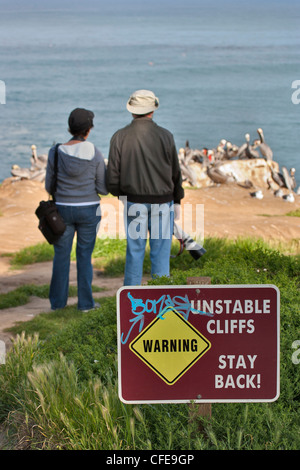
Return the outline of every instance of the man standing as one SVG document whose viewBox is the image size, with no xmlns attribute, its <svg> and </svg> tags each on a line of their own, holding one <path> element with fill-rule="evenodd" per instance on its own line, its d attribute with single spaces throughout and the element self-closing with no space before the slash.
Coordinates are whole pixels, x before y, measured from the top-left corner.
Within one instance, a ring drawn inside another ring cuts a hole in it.
<svg viewBox="0 0 300 470">
<path fill-rule="evenodd" d="M 169 276 L 170 255 L 174 221 L 174 203 L 176 212 L 184 195 L 181 174 L 176 148 L 173 136 L 169 131 L 157 125 L 153 120 L 153 113 L 159 106 L 159 101 L 152 91 L 144 90 L 138 90 L 131 95 L 127 103 L 127 109 L 133 116 L 132 122 L 124 128 L 117 131 L 111 139 L 107 171 L 107 189 L 114 195 L 124 200 L 124 214 L 127 243 L 124 285 L 140 285 L 142 280 L 144 255 L 147 238 L 149 232 L 151 271 L 152 276 Z"/>
</svg>

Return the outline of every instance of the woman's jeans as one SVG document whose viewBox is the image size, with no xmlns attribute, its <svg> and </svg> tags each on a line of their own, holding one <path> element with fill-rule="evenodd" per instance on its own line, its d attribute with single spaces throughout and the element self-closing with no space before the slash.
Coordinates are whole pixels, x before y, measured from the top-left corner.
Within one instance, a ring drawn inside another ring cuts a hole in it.
<svg viewBox="0 0 300 470">
<path fill-rule="evenodd" d="M 49 299 L 52 309 L 64 308 L 67 303 L 69 287 L 70 256 L 75 232 L 77 233 L 77 244 L 76 249 L 77 271 L 78 305 L 78 310 L 87 310 L 94 307 L 94 301 L 92 297 L 92 285 L 93 271 L 91 259 L 101 218 L 100 213 L 100 204 L 86 206 L 76 206 L 56 205 L 66 224 L 66 230 L 59 240 L 54 246 L 54 253 L 52 277 L 50 287 Z"/>
<path fill-rule="evenodd" d="M 124 207 L 124 217 L 127 242 L 124 285 L 140 285 L 142 280 L 143 270 L 143 264 L 147 239 L 149 234 L 151 273 L 152 277 L 169 276 L 170 270 L 170 256 L 174 224 L 174 209 L 173 202 L 164 204 L 134 203 L 126 201 Z"/>
</svg>

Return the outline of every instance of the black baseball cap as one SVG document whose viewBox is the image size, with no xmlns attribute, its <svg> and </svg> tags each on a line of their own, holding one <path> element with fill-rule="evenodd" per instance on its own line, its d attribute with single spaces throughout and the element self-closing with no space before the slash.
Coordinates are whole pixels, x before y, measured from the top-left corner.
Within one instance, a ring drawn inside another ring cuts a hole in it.
<svg viewBox="0 0 300 470">
<path fill-rule="evenodd" d="M 82 130 L 88 129 L 93 127 L 93 122 L 94 114 L 92 111 L 84 109 L 85 108 L 75 108 L 70 114 L 68 121 L 69 127 L 72 132 L 79 132 Z"/>
</svg>

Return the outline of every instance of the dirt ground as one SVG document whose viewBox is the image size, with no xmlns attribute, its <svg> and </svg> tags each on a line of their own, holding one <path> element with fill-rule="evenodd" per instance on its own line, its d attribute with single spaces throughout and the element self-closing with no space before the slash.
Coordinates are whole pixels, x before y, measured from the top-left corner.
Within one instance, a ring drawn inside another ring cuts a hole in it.
<svg viewBox="0 0 300 470">
<path fill-rule="evenodd" d="M 212 236 L 234 238 L 241 236 L 252 236 L 269 240 L 287 242 L 300 240 L 300 217 L 286 217 L 285 214 L 300 207 L 300 195 L 295 195 L 295 202 L 291 203 L 275 197 L 272 191 L 263 189 L 264 199 L 255 199 L 250 196 L 250 191 L 237 185 L 221 185 L 213 187 L 197 189 L 186 189 L 180 223 L 189 234 L 198 234 L 201 225 L 201 235 L 205 237 Z M 9 178 L 2 183 L 0 190 L 0 255 L 8 254 L 45 240 L 37 228 L 38 220 L 34 213 L 40 200 L 48 198 L 42 183 L 25 180 L 14 182 Z M 51 272 L 51 263 L 41 263 L 24 267 L 24 269 L 16 271 L 10 269 L 9 258 L 1 256 L 0 261 L 0 293 L 7 292 L 21 285 L 30 284 L 46 284 L 50 282 Z M 19 321 L 25 321 L 39 313 L 49 311 L 49 301 L 32 297 L 27 305 L 0 311 L 0 340 L 9 343 L 11 335 L 4 331 Z M 103 218 L 100 227 L 99 237 L 114 236 L 118 230 L 123 234 L 122 207 L 117 198 L 109 197 L 104 197 L 101 202 Z M 123 278 L 109 279 L 102 277 L 95 273 L 94 284 L 107 289 L 102 293 L 98 293 L 95 297 L 114 295 L 123 282 Z M 72 262 L 70 277 L 70 282 L 76 284 L 76 266 Z M 70 299 L 70 303 L 77 302 L 76 298 Z"/>
</svg>

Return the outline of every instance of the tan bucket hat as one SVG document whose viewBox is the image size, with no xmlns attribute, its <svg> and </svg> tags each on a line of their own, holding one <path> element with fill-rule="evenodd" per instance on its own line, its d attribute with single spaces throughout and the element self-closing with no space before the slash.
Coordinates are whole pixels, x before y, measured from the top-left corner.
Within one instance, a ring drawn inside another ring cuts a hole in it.
<svg viewBox="0 0 300 470">
<path fill-rule="evenodd" d="M 159 106 L 159 100 L 152 91 L 146 90 L 138 90 L 133 93 L 130 97 L 127 103 L 127 110 L 133 114 L 142 115 L 150 113 L 156 110 Z"/>
</svg>

